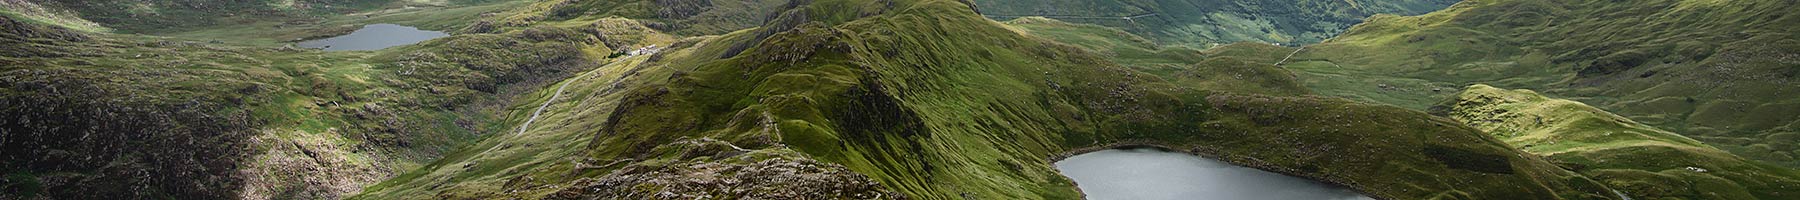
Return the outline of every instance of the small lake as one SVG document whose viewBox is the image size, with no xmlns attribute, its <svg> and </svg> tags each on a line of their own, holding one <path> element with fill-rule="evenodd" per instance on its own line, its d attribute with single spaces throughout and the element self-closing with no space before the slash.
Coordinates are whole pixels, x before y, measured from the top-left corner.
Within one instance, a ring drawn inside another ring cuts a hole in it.
<svg viewBox="0 0 1800 200">
<path fill-rule="evenodd" d="M 1372 200 L 1372 198 L 1342 187 L 1311 180 L 1236 165 L 1184 153 L 1152 148 L 1135 148 L 1104 150 L 1072 156 L 1054 164 L 1065 175 L 1073 179 L 1090 200 L 1128 199 L 1133 200 L 1204 200 L 1208 199 L 1231 200 Z"/>
<path fill-rule="evenodd" d="M 412 27 L 390 24 L 368 24 L 350 34 L 322 39 L 300 42 L 297 46 L 308 48 L 318 48 L 327 51 L 354 51 L 377 50 L 395 46 L 408 45 L 432 39 L 449 36 L 445 32 L 422 30 Z"/>
</svg>

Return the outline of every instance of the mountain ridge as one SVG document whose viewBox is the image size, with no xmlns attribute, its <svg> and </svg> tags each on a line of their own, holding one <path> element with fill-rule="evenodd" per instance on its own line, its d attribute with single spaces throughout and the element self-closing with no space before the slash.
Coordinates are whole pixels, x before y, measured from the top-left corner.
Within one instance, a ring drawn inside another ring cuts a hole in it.
<svg viewBox="0 0 1800 200">
<path fill-rule="evenodd" d="M 1543 198 L 1615 198 L 1603 186 L 1534 157 L 1500 156 L 1522 154 L 1463 126 L 1416 111 L 1316 97 L 1288 97 L 1212 92 L 1169 84 L 1092 55 L 1079 48 L 1035 39 L 977 15 L 964 4 L 952 1 L 816 1 L 782 15 L 799 23 L 772 21 L 776 25 L 676 43 L 649 58 L 632 58 L 599 70 L 635 74 L 574 83 L 573 94 L 598 94 L 601 99 L 556 103 L 545 116 L 579 118 L 514 137 L 493 137 L 462 154 L 374 187 L 357 198 L 535 198 L 545 195 L 621 195 L 603 192 L 582 193 L 558 188 L 588 188 L 571 185 L 648 172 L 630 169 L 661 166 L 682 169 L 759 160 L 810 159 L 839 165 L 879 181 L 883 188 L 914 198 L 1076 198 L 1074 186 L 1049 167 L 1052 156 L 1073 149 L 1136 141 L 1169 141 L 1163 145 L 1184 151 L 1211 152 L 1228 161 L 1347 185 L 1381 198 L 1533 196 Z M 1325 157 L 1315 154 L 1342 148 L 1378 152 L 1437 151 L 1441 156 L 1362 152 L 1357 156 Z M 755 185 L 741 185 L 675 194 L 701 196 L 740 196 L 732 191 L 757 190 Z M 634 194 L 658 194 L 680 186 L 650 183 Z M 1443 172 L 1402 177 L 1380 176 L 1402 169 Z M 1400 116 L 1376 121 L 1352 120 L 1363 115 Z M 1309 151 L 1263 151 L 1265 144 L 1297 149 Z M 1353 122 L 1343 126 L 1320 126 L 1312 120 Z M 1456 161 L 1463 156 L 1492 158 L 1468 164 Z M 1357 167 L 1320 168 L 1323 163 Z M 1380 168 L 1376 159 L 1397 165 Z M 736 51 L 743 42 L 756 44 Z M 1409 187 L 1441 188 L 1421 191 Z"/>
</svg>

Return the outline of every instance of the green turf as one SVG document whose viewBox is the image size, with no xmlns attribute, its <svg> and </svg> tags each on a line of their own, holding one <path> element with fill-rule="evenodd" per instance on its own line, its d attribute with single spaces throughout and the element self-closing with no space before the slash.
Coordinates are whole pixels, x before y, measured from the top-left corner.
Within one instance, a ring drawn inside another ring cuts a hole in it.
<svg viewBox="0 0 1800 200">
<path fill-rule="evenodd" d="M 1289 44 L 1295 45 L 1316 43 L 1334 36 L 1371 15 L 1382 14 L 1416 15 L 1443 8 L 1457 2 L 1448 0 L 1372 0 L 1350 1 L 1310 0 L 1107 0 L 1092 1 L 1071 0 L 973 0 L 981 14 L 999 20 L 1009 20 L 1022 17 L 1041 16 L 1060 20 L 1118 28 L 1150 39 L 1161 45 L 1203 49 L 1236 42 L 1255 42 Z"/>
<path fill-rule="evenodd" d="M 1192 29 L 1173 32 L 1030 17 L 998 22 L 982 15 L 1005 9 L 950 0 L 648 1 L 406 1 L 201 20 L 154 17 L 122 24 L 119 17 L 148 12 L 208 12 L 301 8 L 291 4 L 177 8 L 110 1 L 73 12 L 115 14 L 74 20 L 58 11 L 9 12 L 0 36 L 0 108 L 7 112 L 1 132 L 35 135 L 5 135 L 4 197 L 43 196 L 78 199 L 192 197 L 407 199 L 716 198 L 793 197 L 955 199 L 1074 199 L 1082 195 L 1050 163 L 1073 154 L 1119 146 L 1153 145 L 1347 187 L 1381 199 L 1616 199 L 1615 190 L 1646 198 L 1788 199 L 1795 172 L 1744 159 L 1777 159 L 1793 148 L 1790 88 L 1791 19 L 1772 1 L 1635 1 L 1630 4 L 1528 0 L 1474 0 L 1418 17 L 1378 16 L 1325 43 L 1298 48 L 1255 43 L 1192 45 L 1230 40 L 1308 43 L 1371 13 L 1429 11 L 1431 1 L 1327 1 L 1286 4 L 1235 3 L 1218 12 L 1188 12 L 1195 1 L 1157 1 L 1154 7 L 1214 21 L 1173 21 Z M 395 23 L 457 33 L 450 37 L 378 51 L 334 52 L 281 48 L 289 39 L 330 35 L 367 23 Z M 1461 88 L 1471 82 L 1536 89 L 1623 113 L 1623 118 L 1580 103 L 1485 87 Z M 1452 98 L 1487 104 L 1443 108 L 1441 117 L 1421 112 Z M 1092 11 L 1144 7 L 1144 2 L 1096 1 Z M 820 183 L 845 189 L 802 194 L 752 194 L 827 188 Z M 661 52 L 634 56 L 627 52 L 653 46 Z M 111 32 L 86 26 L 84 20 L 119 29 Z M 92 10 L 129 5 L 150 10 Z M 1326 17 L 1310 25 L 1281 22 Z M 143 170 L 178 172 L 127 177 Z M 1560 119 L 1543 125 L 1523 117 Z M 1512 101 L 1473 101 L 1489 96 Z"/>
<path fill-rule="evenodd" d="M 1468 88 L 1449 101 L 1445 101 L 1434 110 L 1485 132 L 1527 152 L 1555 159 L 1561 164 L 1606 183 L 1636 199 L 1789 199 L 1800 198 L 1799 194 L 1788 192 L 1790 188 L 1800 187 L 1800 171 L 1748 160 L 1690 138 L 1642 124 L 1579 102 L 1548 98 L 1528 90 L 1506 90 L 1484 85 L 1476 85 Z"/>
<path fill-rule="evenodd" d="M 1345 185 L 1382 198 L 1508 198 L 1569 199 L 1614 198 L 1604 185 L 1517 150 L 1455 122 L 1414 111 L 1330 98 L 1299 96 L 1307 91 L 1264 58 L 1240 55 L 1255 52 L 1218 52 L 1192 69 L 1234 72 L 1233 77 L 1191 72 L 1176 81 L 1142 73 L 1081 48 L 1043 39 L 976 15 L 963 4 L 947 1 L 816 1 L 787 12 L 765 26 L 718 36 L 675 41 L 663 54 L 622 58 L 572 80 L 564 99 L 553 102 L 539 124 L 521 134 L 499 134 L 432 164 L 370 188 L 359 199 L 542 198 L 554 194 L 583 193 L 579 184 L 643 173 L 639 167 L 731 162 L 740 158 L 691 157 L 666 152 L 707 151 L 687 144 L 697 140 L 827 162 L 867 175 L 887 188 L 913 198 L 1069 199 L 1079 197 L 1070 181 L 1051 168 L 1053 159 L 1072 153 L 1124 144 L 1157 144 L 1251 166 Z M 514 104 L 509 122 L 518 123 L 541 99 Z M 660 184 L 639 184 L 636 191 L 654 194 L 668 187 Z M 726 189 L 689 195 L 736 196 Z M 556 88 L 542 88 L 540 98 Z"/>
<path fill-rule="evenodd" d="M 169 37 L 62 30 L 63 24 L 38 21 L 13 21 L 9 15 L 1 42 L 7 53 L 0 56 L 8 87 L 0 92 L 7 99 L 8 131 L 32 135 L 6 135 L 8 152 L 17 151 L 0 172 L 34 174 L 44 180 L 77 179 L 85 182 L 51 182 L 27 192 L 58 198 L 266 197 L 271 198 L 337 198 L 360 191 L 361 187 L 422 165 L 474 140 L 493 126 L 491 116 L 520 92 L 594 64 L 590 59 L 614 53 L 596 36 L 564 28 L 540 27 L 508 34 L 459 35 L 405 47 L 363 52 L 328 52 L 250 44 L 200 42 L 207 36 Z M 134 170 L 168 171 L 159 176 L 127 176 Z M 67 122 L 41 123 L 44 116 L 53 116 Z M 70 160 L 68 164 L 46 164 L 45 160 Z M 86 154 L 84 159 L 63 158 Z"/>
<path fill-rule="evenodd" d="M 1796 63 L 1791 59 L 1800 44 L 1793 32 L 1799 21 L 1791 15 L 1794 3 L 1779 1 L 1679 1 L 1675 0 L 1593 1 L 1468 0 L 1442 11 L 1411 17 L 1379 15 L 1326 42 L 1309 46 L 1287 67 L 1300 74 L 1310 88 L 1323 94 L 1421 109 L 1466 84 L 1484 84 L 1541 91 L 1549 95 L 1579 101 L 1605 109 L 1652 126 L 1688 136 L 1748 158 L 1796 167 L 1795 124 L 1800 122 L 1796 87 Z"/>
</svg>

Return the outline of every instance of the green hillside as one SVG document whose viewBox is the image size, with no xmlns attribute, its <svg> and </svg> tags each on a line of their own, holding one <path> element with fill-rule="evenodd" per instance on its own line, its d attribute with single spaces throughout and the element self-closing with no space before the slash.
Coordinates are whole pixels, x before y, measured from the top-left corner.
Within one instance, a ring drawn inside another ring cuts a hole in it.
<svg viewBox="0 0 1800 200">
<path fill-rule="evenodd" d="M 363 186 L 409 170 L 483 136 L 476 135 L 494 127 L 487 119 L 526 90 L 533 90 L 576 69 L 591 67 L 592 59 L 612 53 L 599 39 L 569 29 L 545 28 L 506 34 L 460 35 L 412 47 L 369 52 L 325 52 L 281 47 L 247 46 L 150 36 L 73 31 L 48 23 L 21 21 L 7 16 L 0 23 L 0 103 L 0 148 L 7 152 L 0 162 L 0 173 L 5 173 L 0 199 L 30 198 L 75 199 L 223 199 L 232 198 L 333 199 L 359 192 Z"/>
<path fill-rule="evenodd" d="M 550 98 L 520 104 L 533 106 L 550 100 L 541 119 L 522 132 L 498 134 L 438 162 L 377 185 L 355 198 L 366 199 L 559 198 L 691 198 L 710 197 L 783 198 L 787 194 L 818 197 L 893 198 L 897 193 L 912 198 L 1068 199 L 1078 197 L 1073 185 L 1050 166 L 1054 157 L 1120 145 L 1159 145 L 1265 169 L 1342 184 L 1374 196 L 1399 199 L 1529 197 L 1543 199 L 1602 199 L 1615 197 L 1604 185 L 1519 151 L 1450 120 L 1413 111 L 1328 98 L 1228 92 L 1237 88 L 1185 87 L 1145 75 L 1074 47 L 1043 40 L 981 17 L 956 1 L 815 1 L 793 7 L 765 26 L 723 35 L 676 41 L 660 54 L 624 57 L 565 81 L 568 91 L 546 88 L 537 96 Z M 817 177 L 839 183 L 827 190 L 789 185 L 815 184 L 791 179 L 762 179 L 733 169 L 778 169 L 788 167 L 821 169 L 763 175 L 779 177 Z M 1268 89 L 1271 94 L 1305 92 Z M 512 115 L 528 115 L 529 109 L 518 109 Z M 1252 68 L 1273 69 L 1271 65 L 1248 65 Z"/>
<path fill-rule="evenodd" d="M 1800 170 L 1764 164 L 1739 157 L 1692 139 L 1645 125 L 1578 102 L 1548 98 L 1528 90 L 1506 90 L 1484 85 L 1475 85 L 1466 89 L 1451 100 L 1434 107 L 1434 111 L 1467 124 L 1528 152 L 1553 159 L 1560 164 L 1606 183 L 1636 199 L 1791 199 L 1800 198 L 1800 193 L 1791 192 L 1791 188 L 1800 188 Z"/>
<path fill-rule="evenodd" d="M 1592 1 L 1483 0 L 1462 2 L 1443 11 L 1415 17 L 1378 16 L 1325 43 L 1307 47 L 1284 66 L 1299 73 L 1311 88 L 1323 94 L 1422 109 L 1451 94 L 1462 85 L 1478 83 L 1536 90 L 1594 105 L 1646 124 L 1688 136 L 1748 158 L 1798 167 L 1796 137 L 1800 130 L 1800 88 L 1800 63 L 1791 58 L 1800 50 L 1794 33 L 1800 22 L 1792 13 L 1794 1 L 1680 1 L 1674 0 Z"/>
<path fill-rule="evenodd" d="M 137 1 L 121 0 L 13 0 L 5 3 L 35 7 L 43 7 L 47 10 L 61 10 L 66 17 L 78 18 L 97 23 L 101 26 L 126 32 L 160 32 L 206 26 L 225 25 L 264 20 L 281 19 L 291 19 L 295 21 L 304 21 L 308 18 L 317 18 L 333 14 L 349 13 L 374 9 L 403 2 L 391 0 L 309 0 L 293 1 L 261 0 L 239 1 L 210 0 Z M 395 6 L 427 6 L 432 4 L 407 4 Z"/>
<path fill-rule="evenodd" d="M 1202 49 L 1235 42 L 1256 42 L 1290 44 L 1307 44 L 1316 43 L 1335 36 L 1371 15 L 1384 14 L 1417 15 L 1443 8 L 1457 2 L 1453 0 L 1186 0 L 971 0 L 982 15 L 998 20 L 1009 20 L 1022 17 L 1039 16 L 1065 21 L 1119 28 L 1150 39 L 1161 45 L 1180 46 Z"/>
<path fill-rule="evenodd" d="M 1800 65 L 1792 1 L 1625 0 L 1621 1 L 1477 0 L 1288 1 L 1108 0 L 696 0 L 120 1 L 0 0 L 0 153 L 0 199 L 1078 199 L 1084 195 L 1051 164 L 1068 156 L 1111 148 L 1153 146 L 1343 187 L 1383 199 L 1797 199 L 1800 116 L 1794 80 Z M 294 48 L 294 42 L 343 34 L 379 22 L 450 32 L 451 36 L 375 51 L 328 51 Z"/>
</svg>

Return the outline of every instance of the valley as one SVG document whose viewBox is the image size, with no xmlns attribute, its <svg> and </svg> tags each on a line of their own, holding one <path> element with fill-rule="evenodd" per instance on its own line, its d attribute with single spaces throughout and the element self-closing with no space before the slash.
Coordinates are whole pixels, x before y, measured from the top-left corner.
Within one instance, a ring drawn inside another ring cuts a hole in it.
<svg viewBox="0 0 1800 200">
<path fill-rule="evenodd" d="M 112 1 L 0 0 L 0 149 L 0 199 L 1100 199 L 1136 183 L 1250 199 L 1795 199 L 1800 186 L 1794 80 L 1800 69 L 1792 2 L 1771 0 L 1726 1 L 1360 0 L 1340 1 L 1174 0 L 508 0 Z M 1106 172 L 1109 162 L 1158 163 L 1127 159 L 1158 159 L 1163 167 L 1113 171 L 1164 171 L 1187 182 L 1157 184 Z M 1197 187 L 1224 182 L 1259 183 L 1267 188 Z"/>
</svg>

